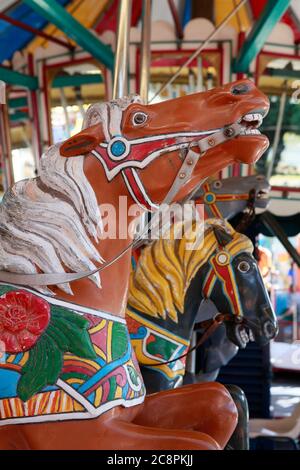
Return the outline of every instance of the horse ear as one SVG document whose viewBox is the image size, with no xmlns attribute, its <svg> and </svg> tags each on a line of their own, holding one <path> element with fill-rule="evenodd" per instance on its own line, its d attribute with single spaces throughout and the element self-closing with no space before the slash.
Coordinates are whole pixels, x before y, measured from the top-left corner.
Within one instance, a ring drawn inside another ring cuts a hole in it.
<svg viewBox="0 0 300 470">
<path fill-rule="evenodd" d="M 224 247 L 233 240 L 233 237 L 229 233 L 222 229 L 218 227 L 214 227 L 213 230 L 217 241 L 219 245 Z"/>
<path fill-rule="evenodd" d="M 105 138 L 101 124 L 97 124 L 90 127 L 82 130 L 82 131 L 66 140 L 60 147 L 60 155 L 64 157 L 72 157 L 82 155 L 88 153 L 96 147 L 99 143 L 104 141 Z"/>
</svg>

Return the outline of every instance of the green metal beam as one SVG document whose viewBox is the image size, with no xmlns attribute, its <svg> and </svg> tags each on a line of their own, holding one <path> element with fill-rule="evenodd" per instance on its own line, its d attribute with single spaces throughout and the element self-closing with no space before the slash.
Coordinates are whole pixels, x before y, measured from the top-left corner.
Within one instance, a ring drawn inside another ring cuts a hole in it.
<svg viewBox="0 0 300 470">
<path fill-rule="evenodd" d="M 0 66 L 0 79 L 4 81 L 4 82 L 8 84 L 22 86 L 28 89 L 32 90 L 36 90 L 38 87 L 38 78 L 34 76 L 27 75 L 10 69 L 2 66 Z"/>
<path fill-rule="evenodd" d="M 52 83 L 52 88 L 56 88 L 71 87 L 84 85 L 91 84 L 98 84 L 103 83 L 103 77 L 102 75 L 97 73 L 98 74 L 89 74 L 67 75 L 60 75 L 55 77 Z"/>
<path fill-rule="evenodd" d="M 9 109 L 23 108 L 28 106 L 28 102 L 26 97 L 20 97 L 18 98 L 13 98 L 8 100 L 8 105 Z"/>
<path fill-rule="evenodd" d="M 300 70 L 279 69 L 271 68 L 266 68 L 263 74 L 269 76 L 274 77 L 278 77 L 288 79 L 300 79 Z"/>
<path fill-rule="evenodd" d="M 105 65 L 108 69 L 113 70 L 114 64 L 114 55 L 110 47 L 102 43 L 99 39 L 83 26 L 63 7 L 54 0 L 22 0 L 30 7 L 64 32 L 79 45 L 85 50 L 89 52 L 93 57 Z"/>
<path fill-rule="evenodd" d="M 234 72 L 240 72 L 247 73 L 252 60 L 253 61 L 264 45 L 271 32 L 290 4 L 291 0 L 268 0 L 258 20 L 255 22 L 253 27 L 242 46 L 238 56 L 236 60 L 233 64 L 233 68 Z"/>
<path fill-rule="evenodd" d="M 28 113 L 20 112 L 16 112 L 14 113 L 9 115 L 9 121 L 13 122 L 18 121 L 22 121 L 30 119 Z"/>
</svg>

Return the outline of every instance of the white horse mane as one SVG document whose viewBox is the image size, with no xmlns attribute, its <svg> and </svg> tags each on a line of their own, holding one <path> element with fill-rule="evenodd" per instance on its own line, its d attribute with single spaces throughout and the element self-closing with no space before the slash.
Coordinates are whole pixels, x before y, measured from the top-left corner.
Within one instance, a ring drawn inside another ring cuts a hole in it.
<svg viewBox="0 0 300 470">
<path fill-rule="evenodd" d="M 84 174 L 83 170 L 84 156 L 69 159 L 61 157 L 59 151 L 59 145 L 54 145 L 49 148 L 43 156 L 40 162 L 39 176 L 33 179 L 24 180 L 17 183 L 5 193 L 0 208 L 0 269 L 12 272 L 23 273 L 35 273 L 39 270 L 48 273 L 63 273 L 66 269 L 71 271 L 88 270 L 96 268 L 92 261 L 102 262 L 102 260 L 89 237 L 97 241 L 101 231 L 101 217 L 94 191 Z M 100 280 L 99 275 L 95 275 L 90 278 L 100 288 Z M 72 293 L 69 284 L 58 286 L 65 292 Z"/>
<path fill-rule="evenodd" d="M 18 182 L 6 192 L 0 205 L 0 269 L 11 272 L 32 274 L 40 271 L 47 273 L 56 273 L 84 271 L 95 269 L 94 260 L 100 264 L 103 260 L 94 246 L 91 239 L 97 242 L 102 230 L 101 216 L 95 194 L 83 171 L 84 156 L 79 156 L 75 158 L 65 158 L 60 156 L 59 144 L 50 147 L 40 159 L 39 177 Z M 114 132 L 114 127 L 121 124 L 122 112 L 130 103 L 138 101 L 138 97 L 134 96 L 106 103 L 93 105 L 89 107 L 84 120 L 83 129 L 101 121 L 107 141 Z M 57 287 L 68 293 L 73 294 L 69 284 L 62 284 Z M 99 273 L 89 277 L 99 287 L 101 286 Z M 52 292 L 45 287 L 39 290 L 48 293 Z"/>
</svg>

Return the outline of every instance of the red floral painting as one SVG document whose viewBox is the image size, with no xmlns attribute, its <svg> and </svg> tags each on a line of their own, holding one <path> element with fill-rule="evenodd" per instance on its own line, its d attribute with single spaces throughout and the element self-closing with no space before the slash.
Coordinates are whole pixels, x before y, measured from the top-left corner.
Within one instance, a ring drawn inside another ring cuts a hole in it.
<svg viewBox="0 0 300 470">
<path fill-rule="evenodd" d="M 50 320 L 50 306 L 48 302 L 41 298 L 29 292 L 20 290 L 9 292 L 0 297 L 0 339 L 4 344 L 6 352 L 14 354 L 27 351 L 33 347 L 48 325 Z"/>
</svg>

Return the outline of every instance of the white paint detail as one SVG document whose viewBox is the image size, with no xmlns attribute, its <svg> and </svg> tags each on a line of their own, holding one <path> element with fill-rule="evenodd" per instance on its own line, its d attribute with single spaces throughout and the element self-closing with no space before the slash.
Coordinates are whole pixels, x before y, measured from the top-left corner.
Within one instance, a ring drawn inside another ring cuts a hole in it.
<svg viewBox="0 0 300 470">
<path fill-rule="evenodd" d="M 12 272 L 34 274 L 40 270 L 47 273 L 64 273 L 66 269 L 76 272 L 83 270 L 91 270 L 96 268 L 94 261 L 99 263 L 103 261 L 94 246 L 89 236 L 98 242 L 98 237 L 101 232 L 101 216 L 94 191 L 84 174 L 83 170 L 84 156 L 73 159 L 67 159 L 60 156 L 58 144 L 50 147 L 43 156 L 40 163 L 40 172 L 37 178 L 20 181 L 5 193 L 0 208 L 0 270 Z M 98 273 L 89 278 L 100 288 L 100 278 Z M 58 285 L 62 291 L 72 294 L 69 284 Z M 48 293 L 52 291 L 42 287 L 41 292 Z"/>
</svg>

